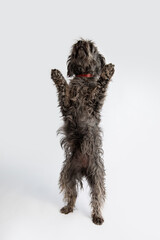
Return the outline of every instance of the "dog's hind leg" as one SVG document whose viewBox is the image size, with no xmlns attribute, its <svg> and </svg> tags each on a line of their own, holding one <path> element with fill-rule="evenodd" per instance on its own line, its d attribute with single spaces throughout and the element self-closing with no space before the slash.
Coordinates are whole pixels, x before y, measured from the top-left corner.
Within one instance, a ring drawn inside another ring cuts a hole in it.
<svg viewBox="0 0 160 240">
<path fill-rule="evenodd" d="M 87 177 L 87 179 L 91 189 L 91 198 L 92 216 L 92 220 L 95 224 L 100 225 L 104 222 L 104 220 L 101 213 L 101 208 L 104 202 L 105 198 L 105 194 L 104 177 L 104 170 L 97 166 L 97 168 L 94 174 L 89 174 Z"/>
<path fill-rule="evenodd" d="M 66 167 L 64 167 L 61 173 L 59 182 L 61 190 L 64 194 L 64 200 L 67 204 L 59 211 L 62 213 L 67 214 L 71 212 L 73 212 L 77 196 L 76 181 L 77 180 L 73 178 L 75 177 L 69 178 L 68 177 L 67 172 L 65 168 Z"/>
</svg>

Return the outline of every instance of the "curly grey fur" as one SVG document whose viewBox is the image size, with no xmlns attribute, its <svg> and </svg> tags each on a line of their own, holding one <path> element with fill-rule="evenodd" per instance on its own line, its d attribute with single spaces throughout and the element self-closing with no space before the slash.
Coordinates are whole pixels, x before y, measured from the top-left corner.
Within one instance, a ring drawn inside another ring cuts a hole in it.
<svg viewBox="0 0 160 240">
<path fill-rule="evenodd" d="M 61 209 L 61 212 L 66 214 L 73 211 L 77 197 L 78 185 L 79 182 L 82 188 L 82 179 L 85 175 L 91 189 L 91 197 L 92 219 L 95 224 L 102 224 L 104 220 L 101 214 L 101 208 L 105 199 L 105 173 L 102 155 L 103 155 L 101 130 L 99 126 L 101 118 L 100 113 L 105 97 L 108 84 L 114 72 L 114 65 L 111 64 L 105 65 L 105 58 L 100 54 L 92 41 L 86 41 L 82 39 L 73 45 L 68 61 L 68 76 L 73 77 L 68 84 L 60 72 L 61 71 L 55 69 L 51 71 L 51 76 L 57 88 L 59 104 L 63 116 L 64 124 L 58 131 L 58 133 L 62 133 L 64 136 L 61 141 L 61 146 L 64 147 L 65 153 L 65 159 L 61 173 L 59 182 L 60 188 L 64 193 L 64 200 L 66 201 L 67 205 Z M 87 74 L 92 74 L 92 77 L 80 76 L 76 75 Z"/>
</svg>

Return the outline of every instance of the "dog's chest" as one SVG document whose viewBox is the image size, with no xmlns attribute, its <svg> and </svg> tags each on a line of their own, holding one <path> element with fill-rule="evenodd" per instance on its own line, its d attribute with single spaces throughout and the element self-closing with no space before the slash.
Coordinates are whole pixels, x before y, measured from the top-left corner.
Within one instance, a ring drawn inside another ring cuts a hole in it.
<svg viewBox="0 0 160 240">
<path fill-rule="evenodd" d="M 82 106 L 83 105 L 85 106 L 89 104 L 87 103 L 91 103 L 92 99 L 93 99 L 96 86 L 96 83 L 94 82 L 89 84 L 88 82 L 86 83 L 83 81 L 78 81 L 80 82 L 75 82 L 71 84 L 70 89 L 70 99 L 72 103 L 77 105 L 77 104 Z"/>
</svg>

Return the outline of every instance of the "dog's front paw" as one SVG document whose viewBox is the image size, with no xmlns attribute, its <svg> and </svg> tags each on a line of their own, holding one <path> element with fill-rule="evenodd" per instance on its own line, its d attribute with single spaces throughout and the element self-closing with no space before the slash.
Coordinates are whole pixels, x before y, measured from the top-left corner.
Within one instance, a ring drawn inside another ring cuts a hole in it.
<svg viewBox="0 0 160 240">
<path fill-rule="evenodd" d="M 105 65 L 102 71 L 101 76 L 103 79 L 111 79 L 111 78 L 113 75 L 115 70 L 114 69 L 114 65 L 110 63 L 110 64 Z"/>
<path fill-rule="evenodd" d="M 58 79 L 59 81 L 62 77 L 62 75 L 60 71 L 56 69 L 52 69 L 51 72 L 51 78 L 54 82 L 58 82 Z"/>
</svg>

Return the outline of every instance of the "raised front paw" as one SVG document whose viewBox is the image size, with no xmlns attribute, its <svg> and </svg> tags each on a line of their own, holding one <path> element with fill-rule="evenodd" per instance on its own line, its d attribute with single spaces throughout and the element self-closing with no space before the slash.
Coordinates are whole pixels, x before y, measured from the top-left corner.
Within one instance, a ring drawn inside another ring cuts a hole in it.
<svg viewBox="0 0 160 240">
<path fill-rule="evenodd" d="M 113 75 L 115 70 L 114 69 L 114 65 L 110 63 L 110 64 L 105 65 L 102 71 L 101 76 L 103 79 L 111 79 L 111 78 Z"/>
<path fill-rule="evenodd" d="M 62 80 L 62 75 L 60 71 L 56 69 L 52 69 L 51 72 L 51 80 L 52 78 L 54 82 L 58 82 L 61 78 Z"/>
</svg>

